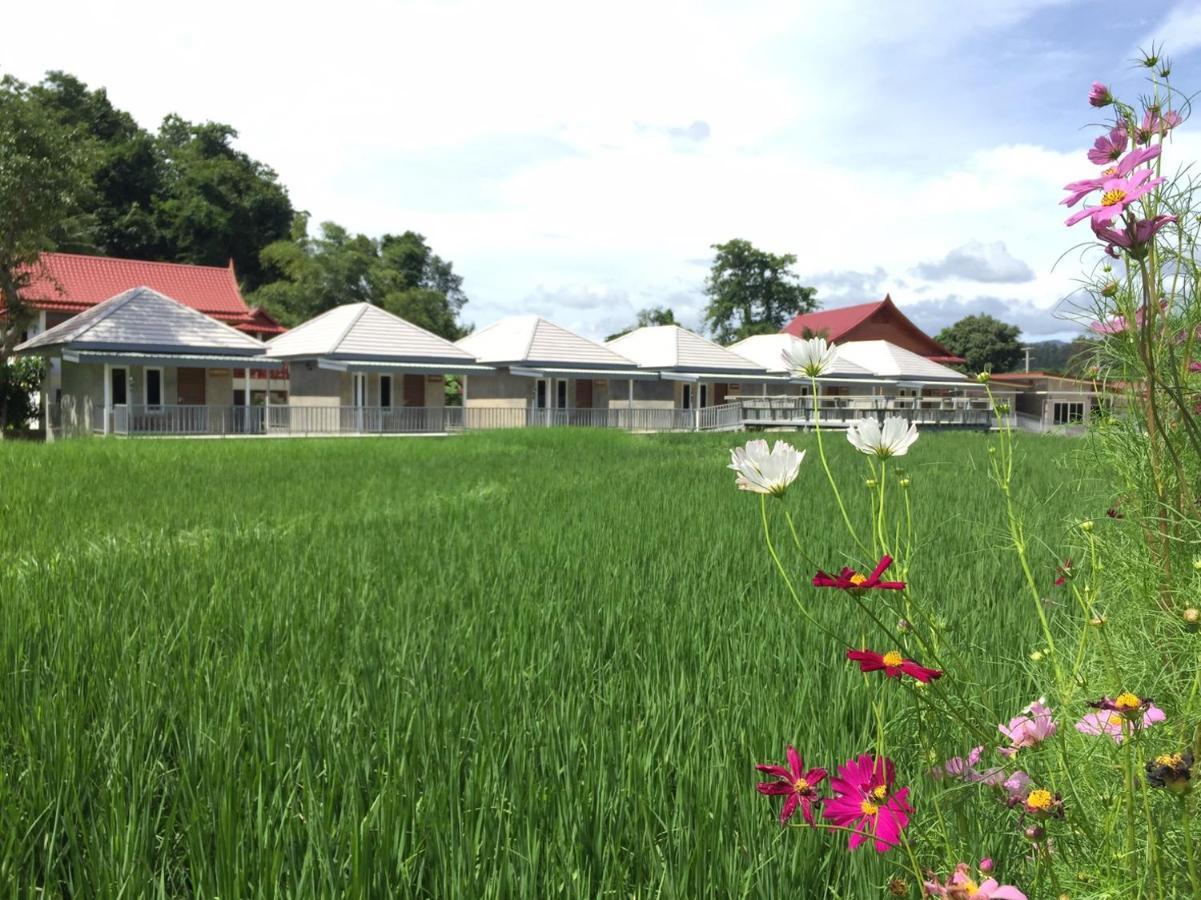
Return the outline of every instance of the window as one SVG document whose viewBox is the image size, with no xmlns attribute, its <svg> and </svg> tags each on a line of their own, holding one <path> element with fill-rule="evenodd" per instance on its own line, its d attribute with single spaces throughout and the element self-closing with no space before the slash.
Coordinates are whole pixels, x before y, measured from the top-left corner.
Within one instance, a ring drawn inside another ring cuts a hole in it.
<svg viewBox="0 0 1201 900">
<path fill-rule="evenodd" d="M 111 401 L 112 405 L 124 405 L 128 403 L 127 394 L 127 370 L 124 368 L 113 368 L 110 372 L 110 379 Z"/>
<path fill-rule="evenodd" d="M 162 390 L 163 370 L 159 368 L 145 368 L 144 373 L 144 404 L 148 407 L 158 407 L 162 405 Z"/>
<path fill-rule="evenodd" d="M 558 380 L 556 383 L 556 407 L 562 409 L 567 408 L 567 380 Z"/>
<path fill-rule="evenodd" d="M 540 379 L 536 383 L 536 408 L 543 409 L 547 407 L 547 393 L 548 395 L 547 381 Z"/>
<path fill-rule="evenodd" d="M 380 375 L 380 406 L 387 409 L 392 407 L 392 375 Z"/>
<path fill-rule="evenodd" d="M 1084 402 L 1054 402 L 1053 407 L 1053 424 L 1058 425 L 1077 424 L 1084 421 Z"/>
<path fill-rule="evenodd" d="M 708 386 L 703 384 L 699 385 L 699 407 L 703 408 L 709 405 L 708 400 Z"/>
<path fill-rule="evenodd" d="M 688 384 L 684 384 L 682 387 L 682 409 L 692 409 L 692 386 Z"/>
</svg>

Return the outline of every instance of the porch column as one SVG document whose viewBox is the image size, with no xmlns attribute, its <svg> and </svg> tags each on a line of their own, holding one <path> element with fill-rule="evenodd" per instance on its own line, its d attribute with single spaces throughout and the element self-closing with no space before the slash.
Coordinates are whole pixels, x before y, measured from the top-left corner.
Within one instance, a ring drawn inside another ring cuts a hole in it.
<svg viewBox="0 0 1201 900">
<path fill-rule="evenodd" d="M 108 364 L 104 364 L 104 397 L 103 428 L 102 432 L 106 437 L 110 432 L 110 419 L 112 411 L 112 383 L 111 366 Z"/>
<path fill-rule="evenodd" d="M 264 434 L 269 433 L 270 427 L 271 397 L 271 370 L 269 368 L 265 370 L 266 380 L 265 410 L 264 419 Z"/>
</svg>

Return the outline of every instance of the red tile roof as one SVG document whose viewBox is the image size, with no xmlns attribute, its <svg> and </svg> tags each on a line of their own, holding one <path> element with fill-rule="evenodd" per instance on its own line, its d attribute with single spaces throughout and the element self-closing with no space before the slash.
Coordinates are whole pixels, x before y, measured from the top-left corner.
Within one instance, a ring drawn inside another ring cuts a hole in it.
<svg viewBox="0 0 1201 900">
<path fill-rule="evenodd" d="M 801 338 L 806 331 L 825 336 L 829 341 L 885 339 L 925 356 L 935 362 L 946 364 L 959 364 L 966 361 L 953 354 L 919 328 L 896 307 L 890 296 L 886 295 L 884 300 L 797 315 L 781 330 Z M 893 335 L 885 334 L 891 330 Z"/>
<path fill-rule="evenodd" d="M 74 313 L 79 312 L 132 288 L 146 286 L 246 332 L 275 334 L 286 330 L 264 312 L 250 309 L 241 296 L 232 264 L 226 267 L 133 260 L 65 253 L 49 252 L 41 254 L 40 263 L 31 274 L 30 284 L 20 293 L 34 308 Z"/>
</svg>

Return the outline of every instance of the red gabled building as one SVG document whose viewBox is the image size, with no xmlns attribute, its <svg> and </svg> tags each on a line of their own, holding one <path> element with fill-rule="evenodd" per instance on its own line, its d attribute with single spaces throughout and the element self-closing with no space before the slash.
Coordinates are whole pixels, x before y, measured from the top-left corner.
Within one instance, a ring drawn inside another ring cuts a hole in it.
<svg viewBox="0 0 1201 900">
<path fill-rule="evenodd" d="M 244 332 L 264 340 L 288 330 L 263 310 L 248 307 L 240 292 L 232 264 L 227 267 L 144 261 L 46 251 L 41 257 L 21 295 L 33 308 L 46 314 L 39 330 L 44 330 L 121 293 L 139 287 L 148 287 Z"/>
<path fill-rule="evenodd" d="M 946 365 L 963 364 L 965 360 L 953 354 L 919 328 L 897 308 L 889 295 L 880 301 L 797 315 L 781 330 L 800 338 L 807 333 L 824 337 L 833 344 L 850 341 L 884 340 L 938 363 Z"/>
</svg>

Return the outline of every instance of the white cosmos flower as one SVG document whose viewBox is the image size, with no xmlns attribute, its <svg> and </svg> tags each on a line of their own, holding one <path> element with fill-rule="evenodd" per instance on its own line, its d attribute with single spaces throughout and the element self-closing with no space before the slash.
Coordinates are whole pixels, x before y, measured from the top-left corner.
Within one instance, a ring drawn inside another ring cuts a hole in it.
<svg viewBox="0 0 1201 900">
<path fill-rule="evenodd" d="M 742 490 L 781 497 L 789 485 L 797 478 L 800 465 L 805 455 L 803 451 L 799 452 L 787 442 L 777 441 L 769 452 L 766 439 L 748 441 L 745 447 L 738 447 L 731 450 L 731 462 L 728 467 L 737 472 L 736 485 Z"/>
<path fill-rule="evenodd" d="M 837 356 L 837 347 L 820 337 L 795 341 L 783 350 L 782 357 L 787 369 L 794 374 L 815 378 L 821 376 L 831 368 Z"/>
<path fill-rule="evenodd" d="M 873 455 L 883 459 L 895 456 L 903 456 L 918 438 L 916 425 L 908 423 L 904 418 L 897 416 L 886 416 L 882 426 L 874 416 L 858 420 L 848 427 L 847 438 L 854 447 L 864 454 Z"/>
</svg>

